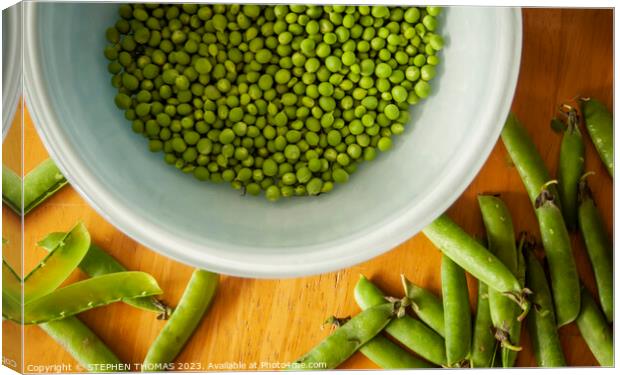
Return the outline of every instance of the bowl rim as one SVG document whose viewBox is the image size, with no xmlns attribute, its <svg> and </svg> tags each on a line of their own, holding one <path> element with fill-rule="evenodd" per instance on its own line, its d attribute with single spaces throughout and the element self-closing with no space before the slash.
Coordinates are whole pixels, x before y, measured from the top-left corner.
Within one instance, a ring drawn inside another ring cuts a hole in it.
<svg viewBox="0 0 620 375">
<path fill-rule="evenodd" d="M 456 159 L 451 171 L 432 194 L 422 200 L 415 210 L 408 210 L 384 225 L 348 242 L 322 243 L 318 246 L 303 246 L 308 252 L 306 256 L 295 254 L 253 254 L 251 258 L 227 252 L 224 258 L 220 249 L 197 244 L 186 239 L 167 235 L 166 229 L 152 223 L 127 209 L 101 184 L 97 183 L 94 176 L 72 151 L 74 146 L 62 137 L 58 120 L 42 78 L 41 61 L 38 57 L 37 22 L 37 3 L 26 3 L 24 7 L 25 41 L 24 55 L 25 97 L 36 129 L 48 152 L 72 186 L 93 209 L 119 230 L 138 242 L 165 256 L 186 264 L 233 276 L 261 278 L 279 278 L 296 277 L 320 274 L 352 266 L 377 256 L 406 241 L 443 213 L 466 189 L 486 161 L 500 135 L 506 117 L 509 112 L 516 87 L 520 66 L 522 43 L 522 18 L 520 8 L 498 8 L 498 23 L 504 31 L 498 61 L 506 61 L 506 71 L 494 85 L 499 94 L 496 106 L 482 114 L 484 126 L 481 133 L 465 154 Z M 248 251 L 249 247 L 234 246 Z"/>
<path fill-rule="evenodd" d="M 4 141 L 9 130 L 11 128 L 21 95 L 22 79 L 22 63 L 21 65 L 23 39 L 21 38 L 22 24 L 22 3 L 18 3 L 3 10 L 7 12 L 7 20 L 10 33 L 2 36 L 3 40 L 7 42 L 7 46 L 3 46 L 3 61 L 7 55 L 9 60 L 2 64 L 7 66 L 7 76 L 2 76 L 2 140 Z"/>
</svg>

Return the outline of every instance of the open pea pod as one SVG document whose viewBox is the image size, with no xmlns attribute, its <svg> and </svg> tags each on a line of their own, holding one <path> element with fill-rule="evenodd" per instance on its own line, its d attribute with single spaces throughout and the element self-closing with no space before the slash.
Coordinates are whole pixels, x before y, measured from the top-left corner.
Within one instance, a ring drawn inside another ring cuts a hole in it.
<svg viewBox="0 0 620 375">
<path fill-rule="evenodd" d="M 24 215 L 30 211 L 67 184 L 67 180 L 62 174 L 56 165 L 50 158 L 41 163 L 25 176 L 23 181 L 24 187 L 24 195 L 23 199 L 24 205 Z"/>
<path fill-rule="evenodd" d="M 5 204 L 16 213 L 21 216 L 22 190 L 22 181 L 20 177 L 12 170 L 3 164 L 2 167 L 2 199 Z"/>
<path fill-rule="evenodd" d="M 37 265 L 24 279 L 24 302 L 35 300 L 52 292 L 60 286 L 80 263 L 90 247 L 90 236 L 84 224 L 80 222 L 68 233 L 61 239 L 60 244 Z"/>
<path fill-rule="evenodd" d="M 161 294 L 162 291 L 153 277 L 144 272 L 131 271 L 103 275 L 84 280 L 56 290 L 44 296 L 26 303 L 24 307 L 24 324 L 37 324 L 65 318 L 93 308 L 132 298 L 149 296 Z"/>
</svg>

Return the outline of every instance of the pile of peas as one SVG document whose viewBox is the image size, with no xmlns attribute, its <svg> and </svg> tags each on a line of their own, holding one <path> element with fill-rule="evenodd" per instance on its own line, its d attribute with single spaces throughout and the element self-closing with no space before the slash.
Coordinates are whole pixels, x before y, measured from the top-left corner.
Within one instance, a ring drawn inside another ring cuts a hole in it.
<svg viewBox="0 0 620 375">
<path fill-rule="evenodd" d="M 384 152 L 392 147 L 392 135 L 403 134 L 409 115 L 408 108 L 429 95 L 443 40 L 436 32 L 439 7 L 333 6 L 278 5 L 274 6 L 211 4 L 124 4 L 119 7 L 120 19 L 105 32 L 109 44 L 104 51 L 114 87 L 119 89 L 114 101 L 132 123 L 132 129 L 148 138 L 151 152 L 163 151 L 165 162 L 201 180 L 226 181 L 235 188 L 256 196 L 264 190 L 267 199 L 274 201 L 282 197 L 314 195 L 331 191 L 336 183 L 346 183 L 361 161 L 374 159 L 378 150 Z"/>
</svg>

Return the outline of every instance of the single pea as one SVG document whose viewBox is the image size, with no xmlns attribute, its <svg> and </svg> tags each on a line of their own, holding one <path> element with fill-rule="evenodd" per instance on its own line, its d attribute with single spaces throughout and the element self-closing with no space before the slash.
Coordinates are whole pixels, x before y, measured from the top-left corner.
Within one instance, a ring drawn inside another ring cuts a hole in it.
<svg viewBox="0 0 620 375">
<path fill-rule="evenodd" d="M 389 150 L 392 146 L 392 142 L 390 138 L 388 137 L 381 137 L 378 142 L 377 144 L 377 148 L 381 151 L 384 152 Z"/>
<path fill-rule="evenodd" d="M 380 63 L 376 65 L 375 72 L 375 73 L 378 78 L 388 78 L 392 73 L 392 68 L 389 64 L 385 63 Z"/>
<path fill-rule="evenodd" d="M 430 94 L 431 88 L 430 84 L 424 80 L 420 80 L 415 84 L 414 89 L 416 95 L 420 98 L 426 98 Z"/>
<path fill-rule="evenodd" d="M 399 117 L 400 113 L 398 106 L 394 104 L 388 104 L 384 109 L 384 113 L 387 118 L 391 120 L 395 120 Z"/>
<path fill-rule="evenodd" d="M 427 81 L 431 80 L 435 77 L 436 73 L 435 67 L 432 65 L 427 64 L 427 65 L 422 66 L 420 70 L 422 80 Z"/>
<path fill-rule="evenodd" d="M 277 186 L 273 185 L 266 187 L 265 193 L 265 197 L 270 201 L 274 202 L 280 199 L 281 195 L 281 191 L 280 190 Z"/>
<path fill-rule="evenodd" d="M 323 186 L 323 181 L 320 179 L 315 177 L 310 180 L 306 185 L 306 190 L 308 194 L 312 196 L 317 195 L 321 192 L 322 184 Z"/>
</svg>

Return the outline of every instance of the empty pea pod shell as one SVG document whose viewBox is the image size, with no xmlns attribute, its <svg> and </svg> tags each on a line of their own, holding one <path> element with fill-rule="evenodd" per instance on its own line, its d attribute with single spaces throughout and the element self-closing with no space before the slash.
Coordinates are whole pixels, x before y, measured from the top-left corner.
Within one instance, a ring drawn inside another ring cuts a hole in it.
<svg viewBox="0 0 620 375">
<path fill-rule="evenodd" d="M 12 170 L 8 167 L 3 164 L 2 167 L 2 199 L 5 204 L 16 213 L 21 216 L 22 190 L 22 181 L 20 177 Z"/>
<path fill-rule="evenodd" d="M 421 320 L 442 336 L 445 337 L 443 304 L 440 298 L 430 291 L 414 284 L 401 275 L 401 280 L 403 284 L 406 296 L 411 301 L 412 308 L 420 320 Z"/>
<path fill-rule="evenodd" d="M 130 271 L 103 275 L 91 278 L 71 284 L 25 304 L 24 309 L 24 324 L 36 324 L 65 318 L 96 307 L 120 301 L 129 298 L 143 297 L 161 294 L 162 291 L 153 277 L 143 272 Z"/>
<path fill-rule="evenodd" d="M 442 336 L 420 321 L 410 316 L 406 315 L 398 319 L 394 320 L 386 327 L 385 331 L 391 336 L 421 357 L 436 365 L 446 365 L 446 357 L 445 342 Z M 357 304 L 363 309 L 382 304 L 386 301 L 385 296 L 382 291 L 366 278 L 362 275 L 355 286 L 354 293 Z"/>
<path fill-rule="evenodd" d="M 582 110 L 585 120 L 586 128 L 602 161 L 611 177 L 614 177 L 613 122 L 613 116 L 602 103 L 597 100 L 591 99 L 582 99 Z"/>
<path fill-rule="evenodd" d="M 114 353 L 81 321 L 74 316 L 63 319 L 40 324 L 39 327 L 44 331 L 66 350 L 87 372 L 117 372 L 119 367 L 122 363 Z"/>
<path fill-rule="evenodd" d="M 583 287 L 581 291 L 582 305 L 581 310 L 576 322 L 580 332 L 594 356 L 601 366 L 614 366 L 613 333 L 607 322 L 605 317 L 588 291 Z"/>
<path fill-rule="evenodd" d="M 384 303 L 366 309 L 338 328 L 309 352 L 291 364 L 288 368 L 290 370 L 301 370 L 334 369 L 357 351 L 361 347 L 381 332 L 392 320 L 395 316 L 395 308 L 393 303 Z"/>
<path fill-rule="evenodd" d="M 68 183 L 56 165 L 50 158 L 41 163 L 25 176 L 23 181 L 24 187 L 24 195 L 23 199 L 24 207 L 24 214 L 29 212 Z"/>
<path fill-rule="evenodd" d="M 92 242 L 88 251 L 81 261 L 78 266 L 84 273 L 91 277 L 107 274 L 127 271 L 127 269 L 122 265 L 112 256 Z M 160 313 L 161 318 L 167 319 L 172 310 L 155 297 L 151 296 L 149 297 L 142 297 L 124 300 L 123 302 L 137 308 L 149 311 Z M 55 232 L 50 234 L 36 244 L 48 251 L 54 251 L 60 244 L 66 234 L 62 232 Z"/>
<path fill-rule="evenodd" d="M 41 261 L 24 279 L 24 299 L 26 303 L 46 295 L 58 288 L 69 276 L 79 264 L 87 252 L 90 245 L 90 236 L 84 224 L 80 222 L 69 232 L 61 239 L 60 244 Z"/>
<path fill-rule="evenodd" d="M 366 357 L 383 369 L 400 369 L 423 368 L 435 367 L 425 361 L 414 356 L 396 344 L 391 341 L 381 334 L 379 334 L 369 341 L 358 350 Z"/>
<path fill-rule="evenodd" d="M 444 311 L 446 352 L 447 364 L 450 367 L 460 367 L 463 362 L 470 355 L 471 335 L 471 316 L 467 284 L 465 273 L 461 267 L 460 267 L 448 257 L 444 255 L 442 258 L 441 270 L 442 290 L 442 296 Z"/>
</svg>

